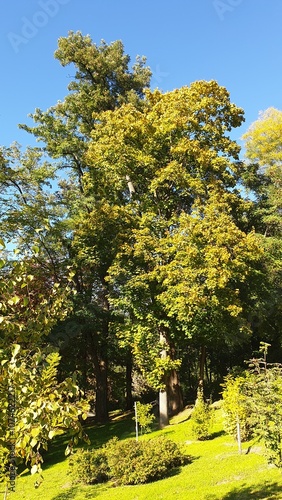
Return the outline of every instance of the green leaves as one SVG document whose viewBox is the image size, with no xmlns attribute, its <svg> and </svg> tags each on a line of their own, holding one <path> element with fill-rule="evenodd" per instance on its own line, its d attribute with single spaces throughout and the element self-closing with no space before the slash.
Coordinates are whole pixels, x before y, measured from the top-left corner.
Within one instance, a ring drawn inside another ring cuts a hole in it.
<svg viewBox="0 0 282 500">
<path fill-rule="evenodd" d="M 138 200 L 140 213 L 148 210 L 149 206 L 166 218 L 183 209 L 187 211 L 197 196 L 205 197 L 206 186 L 216 184 L 224 189 L 234 187 L 244 168 L 242 163 L 237 162 L 239 150 L 238 145 L 224 134 L 235 122 L 238 126 L 243 119 L 242 110 L 230 103 L 227 91 L 215 82 L 200 82 L 193 83 L 190 88 L 186 87 L 165 94 L 147 91 L 144 108 L 137 109 L 130 105 L 126 105 L 116 110 L 99 114 L 99 120 L 92 133 L 92 140 L 88 148 L 87 157 L 92 166 L 90 173 L 94 179 L 100 178 L 106 189 L 114 185 L 119 191 L 125 202 L 129 200 L 126 190 L 126 176 L 130 179 L 135 193 L 131 200 Z"/>
<path fill-rule="evenodd" d="M 18 462 L 24 461 L 31 466 L 31 473 L 34 474 L 41 471 L 40 463 L 42 459 L 39 450 L 42 445 L 46 450 L 48 442 L 57 435 L 66 432 L 82 437 L 83 431 L 78 417 L 87 415 L 90 406 L 82 397 L 74 378 L 69 378 L 59 382 L 57 376 L 60 357 L 57 352 L 45 352 L 38 349 L 34 354 L 21 350 L 20 345 L 15 345 L 10 355 L 2 350 L 1 355 L 0 390 L 1 410 L 0 415 L 1 421 L 0 442 L 10 442 L 11 408 L 11 399 L 8 399 L 8 394 L 15 394 L 14 405 L 15 418 L 13 432 L 13 444 Z M 1 473 L 3 478 L 7 461 L 6 459 L 1 465 Z"/>
<path fill-rule="evenodd" d="M 20 350 L 20 345 L 18 344 L 13 346 L 12 355 L 12 359 L 15 359 Z"/>
<path fill-rule="evenodd" d="M 246 156 L 249 161 L 248 169 L 250 173 L 246 180 L 253 191 L 253 197 L 256 196 L 256 202 L 250 214 L 252 218 L 252 223 L 261 235 L 261 245 L 265 249 L 263 262 L 264 270 L 264 286 L 260 291 L 261 298 L 260 329 L 263 335 L 275 342 L 280 333 L 281 315 L 281 292 L 282 284 L 281 280 L 282 258 L 282 174 L 281 167 L 282 163 L 281 142 L 282 120 L 282 111 L 270 108 L 260 113 L 259 117 L 249 128 L 243 137 L 245 141 Z"/>
<path fill-rule="evenodd" d="M 240 283 L 244 282 L 252 267 L 252 263 L 258 260 L 262 254 L 258 241 L 254 233 L 245 234 L 238 228 L 229 212 L 229 206 L 227 200 L 213 192 L 205 206 L 194 211 L 192 215 L 182 214 L 179 219 L 179 227 L 162 240 L 163 252 L 162 264 L 155 269 L 156 276 L 160 277 L 165 285 L 165 289 L 160 296 L 160 299 L 168 309 L 169 314 L 177 314 L 180 320 L 184 321 L 189 318 L 198 307 L 205 309 L 213 305 L 227 310 L 232 315 L 237 316 L 241 311 L 238 294 Z"/>
<path fill-rule="evenodd" d="M 266 355 L 269 344 L 265 343 L 261 343 L 262 358 L 254 358 L 249 361 L 249 371 L 240 376 L 234 377 L 230 376 L 226 378 L 223 395 L 224 401 L 224 408 L 226 412 L 229 431 L 233 432 L 236 424 L 236 420 L 240 422 L 243 438 L 252 436 L 256 436 L 263 441 L 268 462 L 280 468 L 282 467 L 282 427 L 281 423 L 282 419 L 281 403 L 282 395 L 282 366 L 278 363 L 271 364 L 266 362 Z"/>
<path fill-rule="evenodd" d="M 27 345 L 33 346 L 41 339 L 43 335 L 48 335 L 51 329 L 57 322 L 65 317 L 69 309 L 68 297 L 71 289 L 71 282 L 62 287 L 55 283 L 51 283 L 44 285 L 44 281 L 41 278 L 36 256 L 31 257 L 27 257 L 23 260 L 18 259 L 14 261 L 8 261 L 3 254 L 3 265 L 0 271 L 0 328 L 2 341 L 2 345 L 6 345 L 11 342 L 20 342 L 24 341 Z M 48 293 L 46 298 L 47 289 Z"/>
<path fill-rule="evenodd" d="M 9 461 L 8 444 L 12 444 L 17 463 L 24 461 L 30 465 L 32 474 L 40 473 L 42 457 L 38 451 L 42 445 L 46 450 L 48 441 L 62 432 L 70 431 L 74 434 L 82 435 L 82 429 L 78 417 L 87 414 L 88 404 L 82 399 L 78 400 L 80 391 L 74 378 L 70 377 L 58 383 L 57 375 L 60 358 L 58 352 L 43 351 L 38 347 L 42 343 L 42 337 L 48 334 L 57 321 L 64 318 L 67 313 L 68 286 L 63 289 L 54 282 L 51 286 L 48 298 L 37 273 L 37 257 L 27 257 L 23 260 L 10 261 L 3 257 L 3 264 L 0 276 L 0 310 L 2 314 L 0 323 L 1 343 L 0 395 L 1 408 L 0 415 L 0 454 L 3 459 L 0 468 L 0 478 L 6 478 Z M 30 348 L 23 351 L 20 344 Z M 40 249 L 34 248 L 35 253 Z"/>
<path fill-rule="evenodd" d="M 243 305 L 240 295 L 241 286 L 251 274 L 253 267 L 262 255 L 255 233 L 245 234 L 239 227 L 240 216 L 248 208 L 241 198 L 236 186 L 246 168 L 242 162 L 238 162 L 239 147 L 227 134 L 233 126 L 239 126 L 243 120 L 243 111 L 230 102 L 228 92 L 216 82 L 198 81 L 189 86 L 166 93 L 146 91 L 144 107 L 136 109 L 131 105 L 125 105 L 118 109 L 99 114 L 99 120 L 93 131 L 87 154 L 90 167 L 87 179 L 89 194 L 97 195 L 97 186 L 102 185 L 112 205 L 121 204 L 134 214 L 134 224 L 128 239 L 120 248 L 110 268 L 107 279 L 114 293 L 110 298 L 111 304 L 124 314 L 126 324 L 118 329 L 119 337 L 130 343 L 137 363 L 146 371 L 151 384 L 155 387 L 163 383 L 164 376 L 173 368 L 173 360 L 169 355 L 165 361 L 160 358 L 159 334 L 164 328 L 168 343 L 168 354 L 173 343 L 182 342 L 184 336 L 208 345 L 220 337 L 237 338 L 239 332 L 248 331 L 248 324 L 242 313 Z"/>
</svg>

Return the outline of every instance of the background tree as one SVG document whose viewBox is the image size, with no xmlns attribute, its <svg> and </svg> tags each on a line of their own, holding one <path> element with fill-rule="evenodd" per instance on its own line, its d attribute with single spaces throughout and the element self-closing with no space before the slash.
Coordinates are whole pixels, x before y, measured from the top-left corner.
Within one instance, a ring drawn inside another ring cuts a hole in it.
<svg viewBox="0 0 282 500">
<path fill-rule="evenodd" d="M 45 112 L 38 109 L 31 116 L 35 123 L 34 127 L 20 126 L 36 136 L 44 145 L 44 150 L 50 159 L 58 161 L 52 163 L 41 177 L 42 182 L 53 182 L 53 192 L 48 197 L 46 192 L 42 193 L 42 185 L 36 176 L 40 168 L 30 171 L 31 184 L 25 182 L 28 167 L 24 164 L 15 173 L 11 171 L 14 160 L 6 156 L 6 167 L 3 182 L 2 212 L 10 222 L 21 219 L 23 212 L 28 222 L 24 221 L 21 236 L 25 235 L 25 246 L 31 240 L 36 241 L 45 255 L 46 262 L 54 268 L 53 272 L 58 275 L 64 274 L 67 266 L 71 264 L 75 270 L 74 280 L 77 292 L 75 303 L 75 314 L 72 320 L 79 338 L 83 337 L 83 346 L 88 351 L 87 362 L 91 367 L 94 378 L 96 394 L 96 416 L 100 421 L 108 418 L 107 399 L 108 358 L 110 346 L 114 342 L 109 330 L 110 312 L 108 301 L 108 292 L 105 277 L 116 247 L 111 250 L 112 239 L 109 243 L 110 227 L 119 240 L 120 222 L 115 226 L 115 216 L 121 221 L 123 214 L 111 214 L 109 202 L 103 195 L 104 190 L 110 189 L 102 185 L 97 177 L 97 191 L 90 196 L 85 192 L 89 167 L 86 157 L 91 131 L 96 125 L 97 118 L 93 114 L 109 109 L 114 109 L 125 102 L 131 102 L 135 106 L 141 106 L 144 87 L 148 86 L 151 72 L 145 65 L 145 58 L 138 58 L 131 69 L 129 56 L 125 55 L 122 43 L 118 41 L 108 45 L 103 40 L 99 46 L 93 43 L 90 37 L 77 33 L 70 32 L 68 36 L 60 38 L 55 56 L 63 66 L 72 65 L 77 69 L 74 80 L 70 82 L 66 98 Z M 11 210 L 11 186 L 15 186 L 16 209 Z M 75 357 L 80 365 L 75 367 L 82 371 L 85 358 L 83 354 Z M 91 255 L 87 255 L 87 248 L 79 248 L 79 242 L 92 247 L 94 240 L 94 248 Z M 82 220 L 87 220 L 89 235 L 85 234 L 87 224 L 80 230 Z M 5 227 L 6 234 L 14 238 L 17 232 L 12 226 L 9 235 Z M 33 202 L 41 196 L 41 206 L 37 213 L 37 205 Z M 55 180 L 55 169 L 63 177 L 62 181 Z M 36 193 L 32 192 L 29 186 L 33 187 L 36 182 Z M 48 228 L 48 235 L 44 230 L 44 223 Z M 11 184 L 10 176 L 18 185 Z M 92 230 L 92 224 L 98 224 Z M 108 228 L 105 234 L 101 231 Z M 99 239 L 95 239 L 99 231 Z"/>
<path fill-rule="evenodd" d="M 259 164 L 260 168 L 267 169 L 272 166 L 281 166 L 282 158 L 281 144 L 282 124 L 282 111 L 272 108 L 268 108 L 265 112 L 260 112 L 258 120 L 254 122 L 243 136 L 245 141 L 246 153 L 247 158 L 252 161 Z"/>
<path fill-rule="evenodd" d="M 38 270 L 37 256 L 29 256 L 21 260 L 15 256 L 13 260 L 6 258 L 4 247 L 1 252 L 2 256 L 0 260 L 0 314 L 0 347 L 5 349 L 7 346 L 18 343 L 27 348 L 32 349 L 46 344 L 46 338 L 56 323 L 63 320 L 71 310 L 70 296 L 72 275 L 65 276 L 65 281 L 60 288 L 60 283 L 54 282 L 50 283 L 47 289 L 46 282 L 42 282 Z M 36 252 L 39 249 L 34 246 Z"/>
<path fill-rule="evenodd" d="M 260 309 L 253 319 L 255 335 L 259 337 L 257 343 L 257 350 L 261 339 L 270 342 L 272 346 L 269 351 L 270 361 L 274 354 L 281 353 L 281 289 L 282 251 L 282 220 L 281 216 L 282 204 L 282 173 L 281 168 L 282 164 L 281 141 L 282 119 L 282 112 L 274 108 L 270 108 L 260 114 L 259 118 L 249 128 L 243 137 L 245 141 L 246 156 L 249 162 L 249 186 L 255 198 L 255 203 L 249 217 L 257 231 L 262 234 L 261 243 L 265 250 L 264 274 L 267 278 L 264 282 L 260 296 L 257 303 L 260 303 Z"/>
<path fill-rule="evenodd" d="M 249 369 L 238 375 L 231 375 L 226 378 L 223 394 L 227 428 L 228 432 L 234 435 L 234 429 L 236 422 L 240 422 L 243 438 L 256 437 L 262 441 L 265 447 L 265 451 L 269 462 L 281 468 L 282 464 L 282 445 L 281 422 L 281 407 L 282 375 L 280 363 L 267 363 L 267 352 L 270 345 L 261 341 L 259 351 L 259 358 L 254 358 L 249 361 Z"/>
</svg>

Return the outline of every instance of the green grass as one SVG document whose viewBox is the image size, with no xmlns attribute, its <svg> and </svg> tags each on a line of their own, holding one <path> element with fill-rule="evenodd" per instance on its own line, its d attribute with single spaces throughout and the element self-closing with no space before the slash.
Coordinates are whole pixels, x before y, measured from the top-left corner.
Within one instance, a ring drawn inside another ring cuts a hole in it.
<svg viewBox="0 0 282 500">
<path fill-rule="evenodd" d="M 68 459 L 64 455 L 64 448 L 65 444 L 62 438 L 57 440 L 52 446 L 43 463 L 44 475 L 44 481 L 38 490 L 34 488 L 34 476 L 26 475 L 17 480 L 16 493 L 9 493 L 9 500 L 78 500 L 96 499 L 101 500 L 164 500 L 246 500 L 251 499 L 260 500 L 282 500 L 282 473 L 274 467 L 268 465 L 260 447 L 251 443 L 243 444 L 243 453 L 239 455 L 237 445 L 232 439 L 223 432 L 221 410 L 216 410 L 215 414 L 213 434 L 211 440 L 199 442 L 192 439 L 190 413 L 187 409 L 183 414 L 173 419 L 170 425 L 161 431 L 156 430 L 140 439 L 145 439 L 162 434 L 184 445 L 187 453 L 191 458 L 191 463 L 173 472 L 170 477 L 147 485 L 119 487 L 112 488 L 107 484 L 91 486 L 71 486 L 71 477 L 67 475 L 68 465 Z M 131 415 L 125 419 L 116 419 L 104 426 L 89 426 L 88 431 L 93 446 L 98 447 L 116 434 L 121 439 L 134 436 L 134 423 Z M 4 492 L 0 490 L 0 500 Z"/>
</svg>

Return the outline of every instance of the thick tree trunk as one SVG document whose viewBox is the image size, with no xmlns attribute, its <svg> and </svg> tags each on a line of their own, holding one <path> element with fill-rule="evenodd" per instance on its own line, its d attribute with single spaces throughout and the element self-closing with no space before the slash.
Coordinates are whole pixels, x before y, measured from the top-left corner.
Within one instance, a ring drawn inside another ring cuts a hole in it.
<svg viewBox="0 0 282 500">
<path fill-rule="evenodd" d="M 159 425 L 161 429 L 169 424 L 168 410 L 168 406 L 167 389 L 164 390 L 159 392 Z"/>
<path fill-rule="evenodd" d="M 133 407 L 132 385 L 132 363 L 131 359 L 127 361 L 126 366 L 126 410 L 131 410 Z"/>
<path fill-rule="evenodd" d="M 167 382 L 166 378 L 164 381 L 165 385 L 165 388 L 159 392 L 159 423 L 161 429 L 169 424 L 168 407 L 167 383 Z M 164 346 L 161 352 L 161 358 L 163 359 L 167 357 L 167 352 L 165 347 L 166 343 L 166 339 L 164 334 L 160 331 L 160 343 Z"/>
<path fill-rule="evenodd" d="M 168 398 L 168 405 L 169 415 L 175 415 L 181 411 L 182 411 L 184 406 L 182 393 L 179 380 L 178 374 L 176 370 L 172 370 L 169 377 L 168 378 L 167 386 Z"/>
</svg>

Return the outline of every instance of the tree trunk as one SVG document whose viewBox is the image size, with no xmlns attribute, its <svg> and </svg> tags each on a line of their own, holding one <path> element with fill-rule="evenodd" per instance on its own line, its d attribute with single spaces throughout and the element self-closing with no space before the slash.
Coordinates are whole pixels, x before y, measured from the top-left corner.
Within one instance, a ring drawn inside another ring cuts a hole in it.
<svg viewBox="0 0 282 500">
<path fill-rule="evenodd" d="M 94 356 L 94 361 L 96 380 L 96 392 L 95 409 L 95 413 L 96 421 L 102 423 L 106 422 L 109 418 L 108 411 L 108 392 L 107 361 L 105 360 L 99 359 L 96 352 Z"/>
<path fill-rule="evenodd" d="M 159 392 L 159 425 L 161 429 L 169 424 L 168 409 L 167 389 L 164 390 Z"/>
<path fill-rule="evenodd" d="M 162 428 L 168 425 L 169 421 L 168 410 L 168 405 L 167 384 L 167 380 L 166 377 L 164 381 L 165 385 L 165 389 L 160 391 L 159 394 L 159 422 L 160 428 Z M 166 344 L 166 339 L 165 335 L 161 332 L 160 333 L 160 343 L 163 344 L 163 348 L 161 352 L 161 358 L 164 359 L 167 357 Z"/>
<path fill-rule="evenodd" d="M 169 415 L 175 415 L 181 411 L 182 411 L 184 406 L 182 393 L 179 380 L 178 374 L 176 370 L 172 370 L 169 377 L 168 378 L 167 386 L 168 396 L 168 405 Z"/>
<path fill-rule="evenodd" d="M 200 354 L 199 369 L 199 388 L 202 388 L 204 384 L 205 363 L 206 357 L 206 348 L 205 346 L 201 346 Z"/>
<path fill-rule="evenodd" d="M 127 361 L 126 366 L 126 410 L 131 410 L 133 407 L 132 385 L 132 363 L 131 359 Z"/>
<path fill-rule="evenodd" d="M 94 362 L 96 374 L 96 393 L 95 412 L 96 420 L 101 423 L 105 422 L 109 419 L 108 408 L 108 353 L 109 331 L 109 304 L 107 296 L 108 291 L 104 276 L 100 276 L 102 287 L 102 292 L 100 296 L 100 303 L 99 303 L 101 318 L 102 318 L 101 339 L 94 354 Z"/>
</svg>

